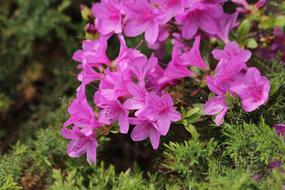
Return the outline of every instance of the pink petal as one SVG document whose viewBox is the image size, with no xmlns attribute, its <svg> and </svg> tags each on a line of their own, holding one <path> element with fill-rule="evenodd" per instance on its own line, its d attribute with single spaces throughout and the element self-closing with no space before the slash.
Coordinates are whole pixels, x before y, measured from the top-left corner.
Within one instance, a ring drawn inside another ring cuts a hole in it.
<svg viewBox="0 0 285 190">
<path fill-rule="evenodd" d="M 223 122 L 223 120 L 228 110 L 228 108 L 226 108 L 216 116 L 215 121 L 216 125 L 220 126 Z"/>
<path fill-rule="evenodd" d="M 158 148 L 160 140 L 160 135 L 155 129 L 151 129 L 149 136 L 153 149 L 157 150 L 156 149 Z"/>
<path fill-rule="evenodd" d="M 188 18 L 182 28 L 182 34 L 184 38 L 189 39 L 193 38 L 196 33 L 197 33 L 198 27 L 196 21 L 190 17 L 191 18 Z"/>
<path fill-rule="evenodd" d="M 156 42 L 159 32 L 159 26 L 155 24 L 151 24 L 153 25 L 148 26 L 145 32 L 145 38 L 148 43 L 153 44 Z"/>
<path fill-rule="evenodd" d="M 85 153 L 86 152 L 86 148 L 85 139 L 79 139 L 77 140 L 73 140 L 68 144 L 67 151 L 69 156 L 72 157 L 79 157 Z"/>
<path fill-rule="evenodd" d="M 157 126 L 156 128 L 162 135 L 166 135 L 168 133 L 171 123 L 170 117 L 169 119 L 168 116 L 163 114 L 158 120 L 157 122 Z"/>
<path fill-rule="evenodd" d="M 134 37 L 139 35 L 143 33 L 146 29 L 146 28 L 145 24 L 141 24 L 139 23 L 135 20 L 129 20 L 126 24 L 124 28 L 125 35 L 129 37 Z"/>
<path fill-rule="evenodd" d="M 120 132 L 124 134 L 128 133 L 129 127 L 128 116 L 125 114 L 121 113 L 119 116 L 118 120 L 120 128 Z"/>
<path fill-rule="evenodd" d="M 148 126 L 143 126 L 137 125 L 133 130 L 131 134 L 131 137 L 133 141 L 140 141 L 144 140 L 149 136 L 150 130 L 152 128 L 146 127 Z"/>
<path fill-rule="evenodd" d="M 95 164 L 96 162 L 96 157 L 97 141 L 95 140 L 93 140 L 89 142 L 86 148 L 87 148 L 87 160 L 89 164 Z"/>
</svg>

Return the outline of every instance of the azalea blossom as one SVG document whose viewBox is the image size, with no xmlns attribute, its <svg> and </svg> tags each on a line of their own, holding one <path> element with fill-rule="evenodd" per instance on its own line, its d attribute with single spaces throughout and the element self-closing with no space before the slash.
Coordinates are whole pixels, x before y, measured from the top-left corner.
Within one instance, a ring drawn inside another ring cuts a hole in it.
<svg viewBox="0 0 285 190">
<path fill-rule="evenodd" d="M 250 51 L 240 48 L 236 42 L 230 42 L 225 45 L 224 50 L 216 49 L 212 52 L 215 59 L 220 60 L 215 70 L 214 75 L 207 76 L 206 81 L 208 88 L 217 96 L 208 100 L 204 106 L 206 115 L 214 115 L 218 114 L 215 121 L 218 126 L 222 123 L 222 119 L 225 115 L 228 109 L 224 99 L 226 93 L 228 93 L 232 96 L 241 98 L 242 108 L 247 112 L 253 111 L 267 102 L 269 94 L 270 89 L 270 85 L 269 80 L 261 75 L 258 69 L 253 67 L 249 68 L 247 67 L 246 62 L 250 59 L 251 55 Z"/>
<path fill-rule="evenodd" d="M 161 133 L 157 130 L 158 127 L 156 122 L 152 121 L 142 117 L 138 117 L 140 118 L 131 119 L 130 122 L 131 124 L 135 125 L 135 126 L 131 134 L 131 137 L 133 141 L 141 141 L 146 139 L 149 138 L 152 145 L 153 149 L 157 149 L 159 145 Z"/>
<path fill-rule="evenodd" d="M 67 147 L 67 152 L 70 157 L 79 157 L 85 154 L 86 154 L 87 160 L 89 164 L 93 164 L 96 163 L 96 156 L 97 142 L 95 133 L 92 133 L 88 135 L 83 134 L 79 127 L 75 125 L 72 129 L 62 128 L 61 133 L 62 136 L 66 139 L 70 140 L 70 141 Z"/>
<path fill-rule="evenodd" d="M 128 117 L 129 111 L 125 108 L 123 106 L 119 100 L 109 100 L 104 97 L 99 90 L 95 93 L 94 100 L 95 104 L 100 108 L 101 108 L 101 111 L 99 113 L 99 122 L 104 124 L 109 125 L 117 121 L 120 128 L 120 132 L 125 134 L 126 133 L 127 133 L 129 128 L 129 124 Z"/>
<path fill-rule="evenodd" d="M 276 133 L 281 136 L 285 136 L 285 124 L 281 123 L 280 124 L 276 124 L 272 127 L 274 128 Z"/>
<path fill-rule="evenodd" d="M 95 129 L 101 127 L 101 125 L 98 121 L 93 111 L 86 98 L 85 91 L 85 86 L 80 86 L 77 90 L 77 95 L 75 100 L 71 104 L 68 109 L 69 114 L 71 115 L 69 119 L 65 122 L 63 127 L 61 131 L 62 136 L 70 141 L 67 148 L 68 155 L 71 157 L 78 157 L 86 153 L 87 155 L 87 161 L 91 164 L 96 162 L 96 152 L 97 142 L 96 138 Z M 66 127 L 71 126 L 71 129 Z"/>
<path fill-rule="evenodd" d="M 197 36 L 194 41 L 193 46 L 190 51 L 183 53 L 181 57 L 185 64 L 188 65 L 195 67 L 202 68 L 200 69 L 205 69 L 209 66 L 204 62 L 200 53 L 200 46 L 201 36 Z"/>
<path fill-rule="evenodd" d="M 245 13 L 250 11 L 251 10 L 250 5 L 246 0 L 232 0 L 233 2 L 238 4 L 242 6 L 243 7 L 241 7 L 237 9 L 240 13 L 241 12 Z M 260 8 L 264 6 L 266 2 L 266 0 L 258 0 L 254 5 L 256 8 Z"/>
<path fill-rule="evenodd" d="M 177 23 L 181 25 L 182 32 L 182 36 L 187 39 L 190 39 L 194 37 L 198 30 L 199 29 L 208 33 L 209 34 L 214 34 L 217 32 L 217 28 L 215 23 L 215 19 L 217 19 L 223 14 L 223 10 L 221 5 L 217 4 L 211 4 L 205 3 L 202 1 L 190 1 L 189 6 L 189 7 L 183 14 L 176 16 Z"/>
<path fill-rule="evenodd" d="M 180 121 L 181 117 L 180 113 L 174 109 L 174 104 L 172 99 L 170 95 L 166 94 L 162 96 L 161 97 L 153 93 L 149 93 L 146 97 L 146 105 L 141 112 L 139 116 L 140 116 L 144 117 L 152 121 L 157 122 L 157 129 L 162 135 L 166 135 L 168 132 L 171 122 Z"/>
<path fill-rule="evenodd" d="M 158 6 L 163 10 L 165 18 L 168 21 L 172 19 L 170 18 L 177 16 L 175 15 L 183 14 L 184 10 L 186 6 L 186 0 L 151 0 L 152 3 Z"/>
<path fill-rule="evenodd" d="M 145 33 L 145 39 L 148 43 L 153 44 L 155 43 L 158 37 L 160 24 L 161 25 L 162 25 L 166 23 L 161 10 L 160 10 L 154 6 L 151 5 L 148 0 L 140 0 L 140 1 L 124 3 L 124 12 L 126 16 L 126 23 L 124 29 L 126 36 L 132 37 L 137 36 L 143 33 Z"/>
<path fill-rule="evenodd" d="M 224 43 L 226 43 L 230 42 L 229 37 L 229 35 L 232 29 L 236 27 L 239 24 L 237 20 L 238 18 L 238 14 L 237 12 L 233 14 L 230 14 L 224 13 L 220 18 L 215 20 L 216 25 L 217 29 L 217 30 L 214 36 L 216 36 L 220 39 L 224 41 Z"/>
<path fill-rule="evenodd" d="M 205 115 L 215 115 L 215 122 L 217 126 L 221 125 L 226 114 L 229 108 L 228 107 L 226 104 L 225 100 L 225 96 L 223 95 L 219 95 L 221 96 L 216 96 L 211 98 L 205 103 L 204 107 L 204 111 Z"/>
<path fill-rule="evenodd" d="M 253 67 L 252 67 L 248 69 L 242 82 L 240 81 L 236 81 L 232 86 L 230 89 L 238 95 L 241 99 L 243 109 L 247 112 L 249 112 L 253 111 L 259 107 L 260 106 L 267 102 L 269 95 L 270 87 L 270 83 L 268 79 L 260 74 L 259 70 Z"/>
<path fill-rule="evenodd" d="M 110 64 L 110 61 L 106 54 L 107 46 L 107 42 L 108 38 L 107 36 L 103 36 L 98 39 L 94 40 L 87 40 L 83 41 L 82 46 L 82 50 L 78 50 L 74 53 L 72 58 L 76 61 L 82 63 L 83 65 L 88 64 L 93 67 L 99 67 L 103 64 L 107 64 L 106 65 Z"/>
<path fill-rule="evenodd" d="M 64 127 L 70 126 L 70 125 L 79 127 L 83 134 L 88 135 L 92 134 L 93 129 L 96 128 L 100 127 L 100 125 L 97 120 L 94 112 L 93 111 L 86 98 L 85 91 L 85 86 L 80 86 L 77 90 L 77 94 L 76 99 L 72 102 L 68 108 L 68 113 L 70 114 L 70 118 L 64 123 Z"/>
<path fill-rule="evenodd" d="M 215 59 L 221 61 L 229 62 L 233 62 L 246 63 L 251 57 L 251 53 L 249 50 L 245 50 L 240 47 L 237 42 L 230 42 L 226 44 L 223 50 L 219 49 L 216 49 L 212 51 L 212 53 Z"/>
<path fill-rule="evenodd" d="M 96 26 L 100 33 L 104 35 L 111 33 L 111 32 L 120 33 L 122 32 L 122 17 L 121 13 L 122 9 L 121 4 L 119 0 L 101 0 L 101 2 L 99 3 L 94 3 L 92 7 L 92 13 L 96 19 Z"/>
</svg>

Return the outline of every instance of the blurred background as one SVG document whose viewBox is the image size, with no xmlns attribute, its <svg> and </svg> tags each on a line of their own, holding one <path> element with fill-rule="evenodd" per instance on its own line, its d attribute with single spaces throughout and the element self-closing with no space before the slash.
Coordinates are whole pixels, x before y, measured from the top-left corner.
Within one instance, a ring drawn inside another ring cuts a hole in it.
<svg viewBox="0 0 285 190">
<path fill-rule="evenodd" d="M 80 13 L 80 3 L 91 4 L 91 0 L 35 0 L 1 0 L 0 3 L 0 104 L 0 139 L 1 143 L 0 148 L 1 151 L 6 151 L 10 144 L 19 138 L 24 138 L 27 132 L 30 136 L 36 129 L 28 129 L 35 126 L 29 123 L 43 117 L 51 110 L 61 104 L 61 97 L 73 95 L 74 89 L 77 85 L 75 76 L 76 72 L 76 64 L 72 61 L 71 56 L 73 51 L 80 46 L 80 41 L 84 38 L 80 34 L 84 35 L 84 28 Z"/>
</svg>

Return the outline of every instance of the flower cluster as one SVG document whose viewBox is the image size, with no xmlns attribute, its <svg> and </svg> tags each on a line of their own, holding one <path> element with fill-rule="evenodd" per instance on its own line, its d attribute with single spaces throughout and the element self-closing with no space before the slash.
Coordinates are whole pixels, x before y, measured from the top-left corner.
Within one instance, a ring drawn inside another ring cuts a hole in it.
<svg viewBox="0 0 285 190">
<path fill-rule="evenodd" d="M 181 114 L 175 109 L 174 102 L 167 88 L 175 83 L 175 81 L 186 77 L 196 77 L 197 74 L 190 69 L 195 67 L 203 71 L 209 71 L 209 66 L 203 59 L 200 52 L 200 44 L 202 36 L 210 38 L 214 37 L 227 44 L 224 50 L 214 50 L 214 56 L 219 62 L 214 75 L 207 78 L 208 87 L 217 95 L 205 104 L 205 112 L 209 115 L 218 115 L 215 123 L 220 124 L 228 108 L 225 102 L 225 94 L 229 92 L 234 96 L 240 96 L 245 111 L 252 111 L 264 103 L 268 99 L 269 84 L 268 80 L 260 75 L 259 71 L 255 68 L 247 68 L 245 63 L 249 60 L 251 55 L 249 51 L 243 50 L 234 42 L 229 41 L 229 32 L 238 25 L 237 19 L 239 13 L 229 14 L 223 12 L 223 0 L 141 0 L 137 1 L 131 0 L 104 0 L 93 4 L 91 11 L 94 18 L 94 23 L 88 23 L 86 30 L 94 35 L 96 39 L 83 41 L 82 48 L 74 53 L 73 59 L 79 63 L 78 68 L 80 72 L 77 77 L 81 84 L 78 88 L 76 97 L 70 105 L 68 109 L 70 117 L 65 123 L 62 130 L 62 136 L 70 141 L 68 148 L 68 155 L 75 158 L 87 153 L 88 163 L 96 163 L 96 154 L 97 140 L 100 130 L 118 124 L 120 133 L 127 134 L 131 125 L 133 127 L 130 135 L 133 141 L 141 141 L 149 138 L 153 148 L 158 149 L 160 137 L 167 134 L 172 123 L 181 120 Z M 148 57 L 135 48 L 128 47 L 125 40 L 126 37 L 135 37 L 143 34 L 148 46 L 154 52 Z M 120 50 L 118 57 L 112 60 L 107 55 L 108 43 L 111 37 L 119 38 Z M 172 45 L 171 59 L 169 63 L 163 63 L 164 51 L 164 45 L 169 40 Z M 94 85 L 98 85 L 93 97 L 93 102 L 96 112 L 92 107 L 86 96 L 86 87 Z"/>
<path fill-rule="evenodd" d="M 229 108 L 226 102 L 226 95 L 227 93 L 233 96 L 238 96 L 241 100 L 242 106 L 245 112 L 249 112 L 253 111 L 265 103 L 268 99 L 270 88 L 270 84 L 269 80 L 265 77 L 261 75 L 258 69 L 254 67 L 247 67 L 246 62 L 250 59 L 251 55 L 250 51 L 241 49 L 236 42 L 230 42 L 225 46 L 224 50 L 219 49 L 215 49 L 212 53 L 215 59 L 219 61 L 214 73 L 214 76 L 208 76 L 206 79 L 208 87 L 215 95 L 208 100 L 204 107 L 205 114 L 210 115 L 216 115 L 215 122 L 217 125 L 221 125 L 224 117 Z"/>
</svg>

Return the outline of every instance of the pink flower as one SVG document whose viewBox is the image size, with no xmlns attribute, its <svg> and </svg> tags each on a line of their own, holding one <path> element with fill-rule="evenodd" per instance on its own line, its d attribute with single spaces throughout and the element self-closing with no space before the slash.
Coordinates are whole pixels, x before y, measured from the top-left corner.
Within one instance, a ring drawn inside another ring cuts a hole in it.
<svg viewBox="0 0 285 190">
<path fill-rule="evenodd" d="M 216 36 L 220 39 L 224 41 L 224 43 L 226 43 L 230 42 L 229 37 L 229 33 L 230 35 L 231 30 L 237 26 L 238 26 L 237 17 L 238 19 L 238 14 L 237 12 L 233 14 L 228 14 L 224 13 L 220 18 L 215 20 L 217 28 L 217 31 L 215 35 Z"/>
<path fill-rule="evenodd" d="M 147 1 L 149 0 L 141 0 L 135 2 L 129 3 L 125 3 L 124 10 L 124 12 L 126 16 L 126 24 L 124 30 L 126 36 L 132 37 L 137 36 L 145 32 L 145 38 L 148 43 L 153 44 L 155 43 L 158 37 L 159 31 L 159 26 L 165 23 L 163 16 L 161 11 L 153 6 Z"/>
<path fill-rule="evenodd" d="M 222 60 L 226 62 L 238 62 L 243 63 L 247 62 L 250 58 L 251 57 L 251 53 L 249 50 L 245 50 L 241 48 L 240 47 L 237 43 L 238 42 L 230 42 L 225 45 L 224 50 L 218 49 L 213 50 L 212 55 L 213 53 L 214 58 L 220 61 Z"/>
<path fill-rule="evenodd" d="M 115 100 L 119 98 L 119 97 L 128 96 L 129 94 L 128 90 L 127 89 L 127 85 L 129 82 L 128 72 L 127 71 L 123 72 L 118 72 L 120 71 L 115 72 L 111 72 L 108 68 L 106 71 L 105 69 L 105 76 L 101 78 L 99 86 L 101 93 L 104 97 L 105 98 L 109 100 Z"/>
<path fill-rule="evenodd" d="M 82 70 L 79 74 L 77 78 L 78 78 L 78 80 L 82 82 L 83 85 L 86 85 L 93 81 L 98 80 L 102 77 L 102 74 L 99 73 L 94 70 L 90 65 L 86 64 L 85 65 L 81 65 L 78 67 L 82 69 Z"/>
<path fill-rule="evenodd" d="M 95 93 L 94 100 L 95 104 L 100 108 L 102 109 L 99 113 L 99 122 L 105 124 L 109 125 L 117 121 L 120 128 L 120 132 L 125 134 L 126 133 L 128 132 L 129 126 L 128 117 L 129 111 L 125 108 L 124 108 L 119 100 L 109 100 L 105 98 L 104 97 L 99 90 Z"/>
<path fill-rule="evenodd" d="M 171 82 L 178 79 L 182 79 L 183 78 L 192 76 L 193 72 L 189 70 L 187 65 L 182 65 L 174 59 L 170 62 L 169 62 L 167 67 L 164 73 L 164 76 L 158 80 L 159 84 L 163 84 Z"/>
<path fill-rule="evenodd" d="M 121 72 L 128 70 L 129 70 L 129 66 L 135 62 L 145 60 L 147 59 L 146 56 L 136 49 L 132 48 L 128 48 L 125 41 L 124 37 L 122 35 L 118 35 L 118 36 L 120 43 L 120 51 L 118 56 L 113 62 L 114 65 L 117 66 L 118 70 Z"/>
<path fill-rule="evenodd" d="M 270 84 L 269 80 L 265 77 L 261 76 L 259 70 L 253 67 L 252 67 L 247 70 L 243 80 L 239 80 L 237 81 L 231 86 L 230 90 L 236 93 L 241 99 L 243 109 L 247 112 L 250 112 L 255 110 L 256 109 L 260 106 L 267 102 L 269 95 L 270 88 Z"/>
<path fill-rule="evenodd" d="M 223 95 L 219 95 L 221 96 L 216 96 L 209 99 L 204 106 L 204 111 L 205 115 L 216 115 L 215 122 L 218 126 L 222 124 L 226 113 L 228 110 L 228 106 L 226 104 L 225 100 L 225 96 Z"/>
<path fill-rule="evenodd" d="M 70 114 L 70 118 L 64 123 L 64 127 L 71 126 L 69 125 L 80 127 L 81 130 L 83 134 L 88 135 L 89 135 L 93 133 L 93 129 L 96 128 L 101 127 L 101 126 L 97 121 L 94 113 L 86 98 L 85 91 L 85 86 L 80 86 L 77 90 L 77 94 L 76 98 L 71 104 L 68 108 L 68 113 Z"/>
<path fill-rule="evenodd" d="M 158 6 L 163 10 L 165 17 L 167 21 L 171 20 L 171 18 L 179 14 L 182 14 L 184 11 L 186 4 L 185 0 L 151 0 L 152 3 Z"/>
<path fill-rule="evenodd" d="M 70 140 L 70 141 L 67 147 L 67 151 L 69 156 L 72 157 L 79 157 L 86 153 L 87 157 L 88 164 L 92 164 L 96 163 L 96 154 L 97 142 L 95 133 L 88 135 L 83 134 L 79 126 L 75 126 L 71 129 L 67 129 L 66 127 L 62 128 L 61 133 L 61 135 L 65 138 Z"/>
<path fill-rule="evenodd" d="M 221 60 L 216 67 L 214 76 L 207 76 L 206 79 L 207 85 L 210 90 L 217 95 L 222 95 L 230 91 L 230 88 L 234 81 L 235 81 L 240 78 L 243 78 L 243 71 L 247 68 L 245 63 L 239 62 L 234 61 L 228 62 Z"/>
<path fill-rule="evenodd" d="M 174 106 L 173 101 L 170 95 L 166 94 L 162 96 L 161 97 L 153 93 L 149 93 L 146 97 L 146 105 L 141 112 L 139 116 L 144 117 L 152 121 L 157 122 L 157 129 L 162 135 L 166 135 L 167 134 L 170 127 L 171 122 L 179 121 L 181 118 L 180 113 L 174 109 Z"/>
<path fill-rule="evenodd" d="M 158 61 L 156 57 L 153 55 L 152 54 L 150 58 L 148 61 L 146 57 L 142 57 L 139 59 L 134 60 L 132 64 L 129 65 L 130 70 L 133 75 L 140 81 L 141 81 L 145 80 L 148 75 L 152 72 L 154 71 Z"/>
<path fill-rule="evenodd" d="M 199 1 L 190 1 L 189 6 L 190 8 L 188 9 L 181 15 L 176 16 L 177 23 L 181 25 L 182 25 L 182 36 L 187 39 L 190 39 L 194 37 L 197 32 L 199 28 L 209 34 L 214 34 L 217 32 L 217 28 L 215 23 L 215 19 L 217 19 L 222 15 L 223 11 L 221 5 L 217 4 L 209 4 Z"/>
<path fill-rule="evenodd" d="M 122 32 L 122 23 L 121 8 L 121 4 L 119 0 L 101 0 L 101 2 L 99 3 L 94 3 L 92 7 L 92 13 L 96 19 L 96 25 L 99 32 L 104 35 L 111 33 L 111 32 L 120 33 Z"/>
<path fill-rule="evenodd" d="M 164 75 L 159 81 L 160 84 L 167 83 L 177 79 L 180 79 L 185 77 L 189 77 L 193 75 L 192 71 L 187 68 L 190 66 L 198 67 L 204 69 L 208 68 L 207 64 L 204 61 L 201 56 L 200 51 L 200 36 L 197 36 L 194 41 L 193 47 L 189 50 L 189 48 L 185 46 L 186 45 L 176 41 L 174 43 L 172 54 L 172 59 L 169 63 L 164 73 Z"/>
<path fill-rule="evenodd" d="M 83 41 L 82 46 L 82 50 L 77 50 L 73 55 L 72 59 L 78 62 L 81 62 L 83 65 L 88 64 L 93 67 L 99 67 L 103 64 L 110 64 L 110 60 L 108 58 L 106 54 L 107 44 L 108 37 L 104 36 L 103 36 L 96 40 L 87 40 Z"/>
<path fill-rule="evenodd" d="M 247 68 L 246 63 L 250 58 L 251 57 L 251 53 L 250 51 L 241 49 L 237 43 L 235 42 L 228 42 L 225 47 L 224 50 L 216 49 L 211 53 L 214 55 L 214 58 L 220 61 L 216 67 L 214 77 L 207 77 L 206 79 L 208 86 L 215 94 L 219 95 L 227 92 L 232 84 L 236 79 L 240 77 L 241 71 L 246 69 Z"/>
<path fill-rule="evenodd" d="M 232 0 L 233 2 L 239 4 L 243 6 L 244 7 L 240 8 L 236 9 L 240 12 L 244 12 L 242 13 L 249 12 L 250 10 L 250 6 L 246 0 Z M 254 4 L 256 8 L 260 8 L 264 6 L 266 2 L 266 0 L 259 0 Z"/>
<path fill-rule="evenodd" d="M 85 86 L 80 86 L 77 90 L 77 95 L 75 100 L 71 104 L 68 109 L 69 114 L 71 115 L 69 119 L 65 122 L 63 127 L 61 131 L 62 136 L 67 139 L 71 140 L 68 145 L 67 152 L 70 157 L 79 157 L 86 153 L 87 155 L 87 160 L 89 164 L 96 163 L 96 151 L 97 143 L 96 138 L 95 129 L 101 127 L 101 124 L 97 120 L 93 111 L 86 98 L 85 91 Z M 70 129 L 66 128 L 69 126 L 73 127 Z"/>
<path fill-rule="evenodd" d="M 272 127 L 274 128 L 276 133 L 277 133 L 277 135 L 281 136 L 285 136 L 285 124 L 276 124 Z"/>
<path fill-rule="evenodd" d="M 145 84 L 144 82 L 140 82 L 137 84 L 133 83 L 129 83 L 127 87 L 131 95 L 131 97 L 130 97 L 125 101 L 123 105 L 126 109 L 131 110 L 139 110 L 143 108 L 145 106 L 145 102 L 146 96 L 148 93 L 146 89 L 145 88 Z M 136 115 L 139 114 L 139 111 L 137 111 L 136 114 Z"/>
<path fill-rule="evenodd" d="M 186 63 L 184 64 L 189 65 L 203 69 L 209 68 L 208 67 L 208 66 L 204 61 L 200 53 L 200 43 L 201 37 L 199 36 L 195 37 L 195 38 L 193 46 L 190 51 L 186 52 L 182 55 L 182 60 Z"/>
<path fill-rule="evenodd" d="M 157 129 L 158 128 L 157 123 L 142 117 L 138 117 L 140 118 L 131 119 L 130 122 L 131 124 L 135 125 L 135 126 L 131 134 L 131 137 L 133 141 L 140 141 L 144 140 L 149 137 L 150 141 L 152 145 L 153 149 L 157 149 L 159 145 L 160 139 L 161 134 L 159 133 Z"/>
</svg>

